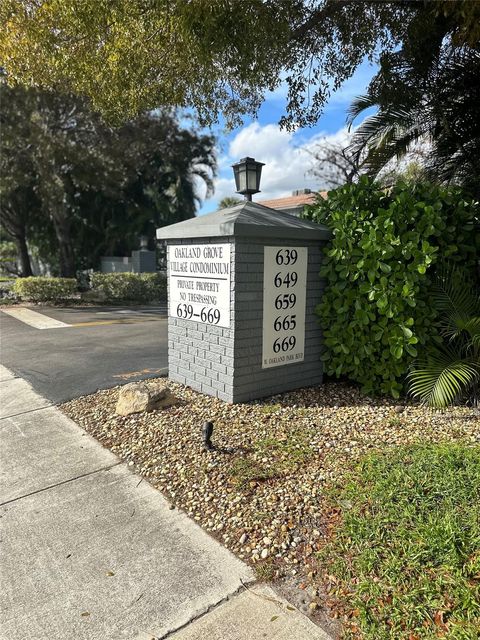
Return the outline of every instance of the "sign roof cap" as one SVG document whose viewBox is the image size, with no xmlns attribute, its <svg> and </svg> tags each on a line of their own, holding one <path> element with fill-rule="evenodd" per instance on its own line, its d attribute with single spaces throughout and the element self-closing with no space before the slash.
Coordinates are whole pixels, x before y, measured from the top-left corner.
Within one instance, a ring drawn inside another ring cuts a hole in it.
<svg viewBox="0 0 480 640">
<path fill-rule="evenodd" d="M 254 202 L 246 201 L 240 204 L 211 213 L 157 229 L 157 239 L 166 240 L 232 236 L 241 237 L 270 238 L 268 239 L 283 238 L 295 240 L 329 240 L 333 234 L 326 226 L 298 218 L 290 214 L 267 207 Z"/>
</svg>

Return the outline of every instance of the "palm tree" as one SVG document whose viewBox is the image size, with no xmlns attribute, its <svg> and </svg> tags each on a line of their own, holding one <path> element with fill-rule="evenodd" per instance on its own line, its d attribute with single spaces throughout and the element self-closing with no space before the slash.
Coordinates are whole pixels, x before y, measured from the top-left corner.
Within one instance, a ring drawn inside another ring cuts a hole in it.
<svg viewBox="0 0 480 640">
<path fill-rule="evenodd" d="M 199 188 L 203 187 L 207 197 L 213 192 L 213 180 L 216 170 L 215 142 L 214 137 L 181 128 L 173 112 L 165 111 L 157 111 L 150 113 L 142 114 L 119 129 L 117 133 L 119 154 L 128 164 L 128 186 L 135 208 L 132 213 L 138 218 L 145 212 L 146 224 L 155 228 L 194 217 L 197 205 L 200 201 Z"/>
<path fill-rule="evenodd" d="M 456 268 L 443 270 L 437 277 L 433 293 L 434 305 L 439 313 L 440 323 L 439 329 L 444 342 L 441 346 L 431 345 L 422 361 L 415 363 L 408 377 L 410 382 L 410 393 L 425 403 L 438 408 L 444 407 L 462 399 L 467 399 L 478 405 L 480 394 L 480 295 L 466 280 L 464 273 Z"/>
<path fill-rule="evenodd" d="M 376 106 L 377 112 L 364 120 L 354 133 L 350 150 L 363 161 L 363 167 L 371 176 L 377 176 L 392 159 L 401 159 L 417 142 L 430 144 L 429 154 L 424 167 L 426 177 L 436 182 L 461 184 L 475 195 L 480 195 L 480 82 L 480 52 L 467 47 L 455 47 L 451 45 L 433 46 L 428 61 L 420 60 L 418 51 L 414 52 L 401 50 L 383 58 L 381 69 L 370 85 L 366 95 L 358 97 L 351 105 L 348 120 L 350 125 L 366 110 Z"/>
<path fill-rule="evenodd" d="M 171 152 L 169 160 L 174 177 L 170 189 L 171 201 L 176 214 L 176 221 L 185 220 L 194 216 L 197 205 L 201 205 L 202 199 L 199 193 L 199 188 L 205 187 L 205 197 L 212 196 L 214 189 L 213 180 L 216 170 L 216 159 L 214 145 L 214 140 L 211 136 L 201 135 L 189 130 L 178 129 Z"/>
<path fill-rule="evenodd" d="M 225 197 L 219 201 L 218 206 L 218 210 L 222 210 L 223 209 L 232 207 L 242 203 L 244 201 L 239 198 L 232 196 L 227 196 Z"/>
</svg>

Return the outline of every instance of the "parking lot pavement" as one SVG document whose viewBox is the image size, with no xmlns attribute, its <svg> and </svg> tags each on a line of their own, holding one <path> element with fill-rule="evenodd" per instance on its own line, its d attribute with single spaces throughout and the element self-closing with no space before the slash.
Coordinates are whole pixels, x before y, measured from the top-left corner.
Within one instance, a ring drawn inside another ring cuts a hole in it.
<svg viewBox="0 0 480 640">
<path fill-rule="evenodd" d="M 126 307 L 110 306 L 88 307 L 47 307 L 43 306 L 27 307 L 7 307 L 2 310 L 3 314 L 11 316 L 36 328 L 52 328 L 64 326 L 93 326 L 97 323 L 108 322 L 112 323 L 154 320 L 167 315 L 167 305 L 158 305 L 156 306 L 138 306 Z M 39 326 L 35 327 L 35 321 L 29 324 L 28 317 L 36 318 Z M 27 316 L 27 321 L 23 320 Z"/>
<path fill-rule="evenodd" d="M 166 306 L 149 307 L 109 307 L 69 308 L 35 307 L 30 309 L 41 317 L 36 319 L 29 314 L 31 325 L 0 310 L 1 338 L 1 362 L 8 368 L 31 383 L 34 389 L 54 404 L 119 384 L 167 374 L 167 325 Z M 41 328 L 33 326 L 37 320 Z M 53 326 L 49 326 L 49 318 L 53 321 Z"/>
</svg>

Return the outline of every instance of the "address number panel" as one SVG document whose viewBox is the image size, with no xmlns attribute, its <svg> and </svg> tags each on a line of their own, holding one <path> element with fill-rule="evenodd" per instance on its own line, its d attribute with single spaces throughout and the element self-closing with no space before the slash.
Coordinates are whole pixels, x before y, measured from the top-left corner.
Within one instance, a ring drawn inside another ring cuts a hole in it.
<svg viewBox="0 0 480 640">
<path fill-rule="evenodd" d="M 304 361 L 305 331 L 306 287 L 308 252 L 307 247 L 264 247 L 263 327 L 262 369 Z"/>
</svg>

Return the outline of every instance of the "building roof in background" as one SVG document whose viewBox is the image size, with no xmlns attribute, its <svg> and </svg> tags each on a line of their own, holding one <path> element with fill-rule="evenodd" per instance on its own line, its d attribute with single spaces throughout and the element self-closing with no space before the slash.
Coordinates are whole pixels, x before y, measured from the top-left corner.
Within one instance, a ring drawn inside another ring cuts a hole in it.
<svg viewBox="0 0 480 640">
<path fill-rule="evenodd" d="M 257 202 L 264 206 L 276 209 L 284 210 L 294 208 L 298 208 L 314 203 L 318 192 L 323 198 L 327 198 L 327 191 L 316 192 L 312 192 L 308 189 L 294 191 L 292 195 L 286 197 L 268 200 L 261 200 Z"/>
</svg>

